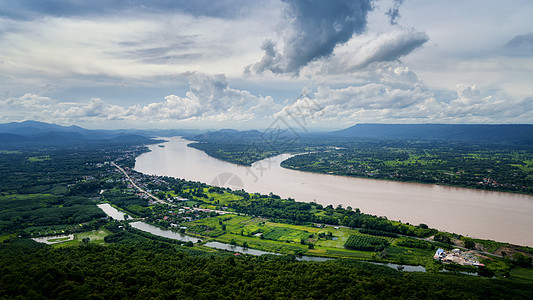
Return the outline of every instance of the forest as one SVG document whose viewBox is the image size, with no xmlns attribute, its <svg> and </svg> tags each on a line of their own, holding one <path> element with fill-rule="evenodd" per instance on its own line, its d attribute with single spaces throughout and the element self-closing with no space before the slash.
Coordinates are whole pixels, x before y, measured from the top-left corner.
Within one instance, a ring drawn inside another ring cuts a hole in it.
<svg viewBox="0 0 533 300">
<path fill-rule="evenodd" d="M 494 279 L 452 274 L 406 273 L 389 268 L 351 260 L 340 260 L 324 262 L 294 262 L 294 256 L 236 256 L 232 254 L 216 252 L 211 253 L 144 238 L 140 236 L 131 235 L 109 246 L 100 246 L 91 244 L 56 249 L 29 241 L 15 240 L 0 244 L 1 259 L 0 298 L 11 299 L 19 296 L 36 299 L 69 299 L 74 298 L 97 299 L 177 299 L 249 299 L 258 298 L 267 299 L 284 298 L 307 299 L 411 299 L 415 298 L 434 299 L 530 299 L 533 295 L 532 283 L 515 282 L 504 279 Z"/>
</svg>

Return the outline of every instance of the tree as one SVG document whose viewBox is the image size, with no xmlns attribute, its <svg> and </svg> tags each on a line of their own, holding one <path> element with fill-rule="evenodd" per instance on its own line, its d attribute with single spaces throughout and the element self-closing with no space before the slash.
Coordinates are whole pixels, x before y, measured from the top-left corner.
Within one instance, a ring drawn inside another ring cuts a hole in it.
<svg viewBox="0 0 533 300">
<path fill-rule="evenodd" d="M 474 249 L 476 245 L 474 241 L 471 239 L 466 239 L 464 242 L 465 247 L 469 249 Z"/>
<path fill-rule="evenodd" d="M 433 239 L 434 239 L 434 241 L 440 242 L 448 244 L 451 244 L 451 240 L 449 236 L 443 233 L 439 233 L 435 235 Z"/>
<path fill-rule="evenodd" d="M 528 256 L 526 256 L 521 253 L 518 252 L 513 255 L 513 263 L 519 266 L 525 267 L 529 267 L 530 266 L 532 262 L 532 258 Z"/>
</svg>

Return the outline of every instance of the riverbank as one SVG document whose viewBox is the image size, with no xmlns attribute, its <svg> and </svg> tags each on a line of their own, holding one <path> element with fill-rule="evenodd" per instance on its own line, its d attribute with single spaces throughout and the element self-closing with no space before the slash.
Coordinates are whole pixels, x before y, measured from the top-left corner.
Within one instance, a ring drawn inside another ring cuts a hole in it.
<svg viewBox="0 0 533 300">
<path fill-rule="evenodd" d="M 221 186 L 266 194 L 272 192 L 284 198 L 292 198 L 302 202 L 315 202 L 324 206 L 328 205 L 357 208 L 368 213 L 415 224 L 425 223 L 432 227 L 476 238 L 496 240 L 522 245 L 533 245 L 533 239 L 527 229 L 533 227 L 533 197 L 528 195 L 493 192 L 433 185 L 407 183 L 319 174 L 291 170 L 280 167 L 281 162 L 290 155 L 282 155 L 258 162 L 250 167 L 245 167 L 232 164 L 213 158 L 201 151 L 186 145 L 191 142 L 178 138 L 169 138 L 165 148 L 150 146 L 151 152 L 145 153 L 137 157 L 135 169 L 143 173 L 169 176 Z"/>
</svg>

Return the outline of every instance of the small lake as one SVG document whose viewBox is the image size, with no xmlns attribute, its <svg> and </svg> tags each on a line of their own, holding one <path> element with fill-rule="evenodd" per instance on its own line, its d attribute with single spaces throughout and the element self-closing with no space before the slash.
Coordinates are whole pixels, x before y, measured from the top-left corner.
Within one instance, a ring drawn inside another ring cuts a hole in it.
<svg viewBox="0 0 533 300">
<path fill-rule="evenodd" d="M 32 240 L 33 240 L 40 243 L 44 243 L 49 245 L 61 243 L 68 241 L 74 240 L 74 234 L 68 234 L 66 235 L 59 235 L 42 237 L 32 238 Z"/>
<path fill-rule="evenodd" d="M 163 237 L 182 241 L 186 242 L 190 241 L 194 243 L 198 243 L 201 239 L 194 237 L 189 236 L 181 233 L 163 229 L 147 223 L 139 221 L 130 223 L 132 227 L 143 231 L 148 232 L 154 235 Z"/>
<path fill-rule="evenodd" d="M 105 204 L 98 204 L 97 206 L 105 212 L 108 216 L 113 218 L 113 219 L 122 221 L 125 220 L 124 215 L 125 217 L 125 213 L 122 212 L 113 207 L 109 204 L 107 203 L 103 203 Z M 130 218 L 129 214 L 128 217 L 129 218 Z"/>
<path fill-rule="evenodd" d="M 239 166 L 216 159 L 199 150 L 186 146 L 191 142 L 180 138 L 164 138 L 170 141 L 162 144 L 166 146 L 149 145 L 150 152 L 140 155 L 136 160 L 135 170 L 147 174 L 168 176 L 215 185 L 265 194 L 272 192 L 285 198 L 290 197 L 303 202 L 316 202 L 323 205 L 328 205 L 358 208 L 363 212 L 415 224 L 425 223 L 431 227 L 472 237 L 494 240 L 522 245 L 533 246 L 533 235 L 530 231 L 533 226 L 533 196 L 517 194 L 486 191 L 435 185 L 397 182 L 301 172 L 280 167 L 280 163 L 292 155 L 284 154 L 254 163 L 251 167 Z"/>
<path fill-rule="evenodd" d="M 398 270 L 398 266 L 402 268 L 402 271 L 409 272 L 426 272 L 426 271 L 425 267 L 421 266 L 403 265 L 396 264 L 390 263 L 384 263 L 372 262 L 368 262 L 376 265 L 385 266 Z"/>
</svg>

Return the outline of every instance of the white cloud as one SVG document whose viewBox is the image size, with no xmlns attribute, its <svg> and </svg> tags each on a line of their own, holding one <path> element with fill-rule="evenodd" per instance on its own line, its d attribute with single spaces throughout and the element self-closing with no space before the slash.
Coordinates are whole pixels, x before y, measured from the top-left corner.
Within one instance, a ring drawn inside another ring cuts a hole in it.
<svg viewBox="0 0 533 300">
<path fill-rule="evenodd" d="M 309 97 L 301 99 L 284 107 L 276 116 L 289 116 L 295 112 L 304 112 L 303 114 L 313 126 L 338 128 L 359 123 L 377 122 L 388 123 L 511 123 L 519 121 L 530 122 L 533 118 L 533 101 L 529 99 L 517 100 L 509 96 L 505 97 L 481 91 L 474 85 L 458 84 L 456 92 L 456 98 L 451 100 L 439 99 L 420 81 L 417 76 L 406 67 L 399 66 L 381 70 L 380 79 L 375 78 L 363 84 L 338 88 L 333 88 L 326 86 L 321 86 Z M 313 103 L 312 108 L 308 103 Z"/>
<path fill-rule="evenodd" d="M 0 121 L 31 118 L 55 122 L 91 124 L 104 127 L 108 124 L 135 126 L 180 122 L 204 127 L 249 124 L 266 127 L 273 114 L 284 109 L 278 104 L 293 98 L 304 85 L 312 87 L 312 97 L 322 109 L 313 109 L 302 99 L 283 108 L 307 110 L 315 125 L 340 127 L 358 122 L 449 122 L 531 123 L 533 55 L 531 44 L 531 11 L 533 1 L 519 0 L 511 6 L 495 2 L 454 0 L 450 3 L 390 0 L 368 1 L 341 1 L 335 6 L 314 1 L 310 7 L 307 0 L 274 0 L 242 4 L 237 0 L 229 0 L 209 6 L 187 1 L 139 6 L 134 3 L 102 2 L 102 7 L 92 4 L 66 4 L 52 11 L 45 0 L 31 5 L 23 2 L 4 7 L 6 11 L 0 18 L 0 78 Z M 248 64 L 253 71 L 272 70 L 260 76 L 242 77 L 242 69 Z M 227 82 L 238 83 L 238 88 L 230 87 Z M 229 80 L 222 76 L 204 75 L 225 73 Z"/>
<path fill-rule="evenodd" d="M 339 54 L 341 55 L 332 61 L 333 68 L 342 72 L 346 72 L 355 71 L 366 67 L 373 63 L 380 62 L 393 62 L 398 60 L 402 57 L 407 55 L 417 48 L 423 45 L 429 39 L 426 33 L 410 29 L 406 30 L 402 29 L 395 29 L 395 30 L 377 35 L 361 46 L 352 52 Z"/>
<path fill-rule="evenodd" d="M 57 102 L 50 98 L 28 93 L 18 98 L 8 98 L 2 101 L 0 99 L 0 103 L 6 105 L 18 107 L 17 106 L 24 108 L 24 109 L 35 110 L 46 108 L 57 103 Z"/>
<path fill-rule="evenodd" d="M 196 16 L 174 11 L 166 13 L 145 13 L 141 11 L 119 14 L 62 17 L 49 17 L 26 19 L 12 19 L 0 17 L 0 57 L 5 63 L 0 65 L 1 70 L 6 74 L 12 74 L 21 79 L 47 76 L 62 78 L 76 76 L 106 76 L 116 78 L 147 78 L 157 76 L 168 76 L 193 70 L 208 73 L 222 73 L 240 75 L 247 60 L 251 62 L 260 52 L 258 46 L 275 24 L 265 26 L 264 19 L 275 19 L 274 11 L 252 11 L 250 15 L 229 19 L 223 19 L 206 16 Z"/>
<path fill-rule="evenodd" d="M 68 122 L 83 121 L 97 121 L 120 120 L 161 122 L 184 121 L 212 121 L 221 122 L 230 120 L 240 122 L 248 121 L 258 118 L 268 117 L 282 107 L 275 103 L 272 97 L 255 96 L 248 91 L 231 88 L 228 84 L 225 75 L 221 74 L 212 76 L 204 74 L 193 73 L 183 75 L 189 79 L 190 85 L 189 91 L 182 97 L 175 95 L 167 95 L 163 101 L 155 102 L 145 105 L 135 105 L 127 107 L 109 104 L 98 98 L 93 98 L 87 103 L 60 103 L 49 98 L 31 94 L 27 94 L 19 98 L 10 98 L 1 103 L 13 111 L 17 107 L 23 107 L 27 113 L 31 112 L 39 115 L 41 120 Z"/>
</svg>

